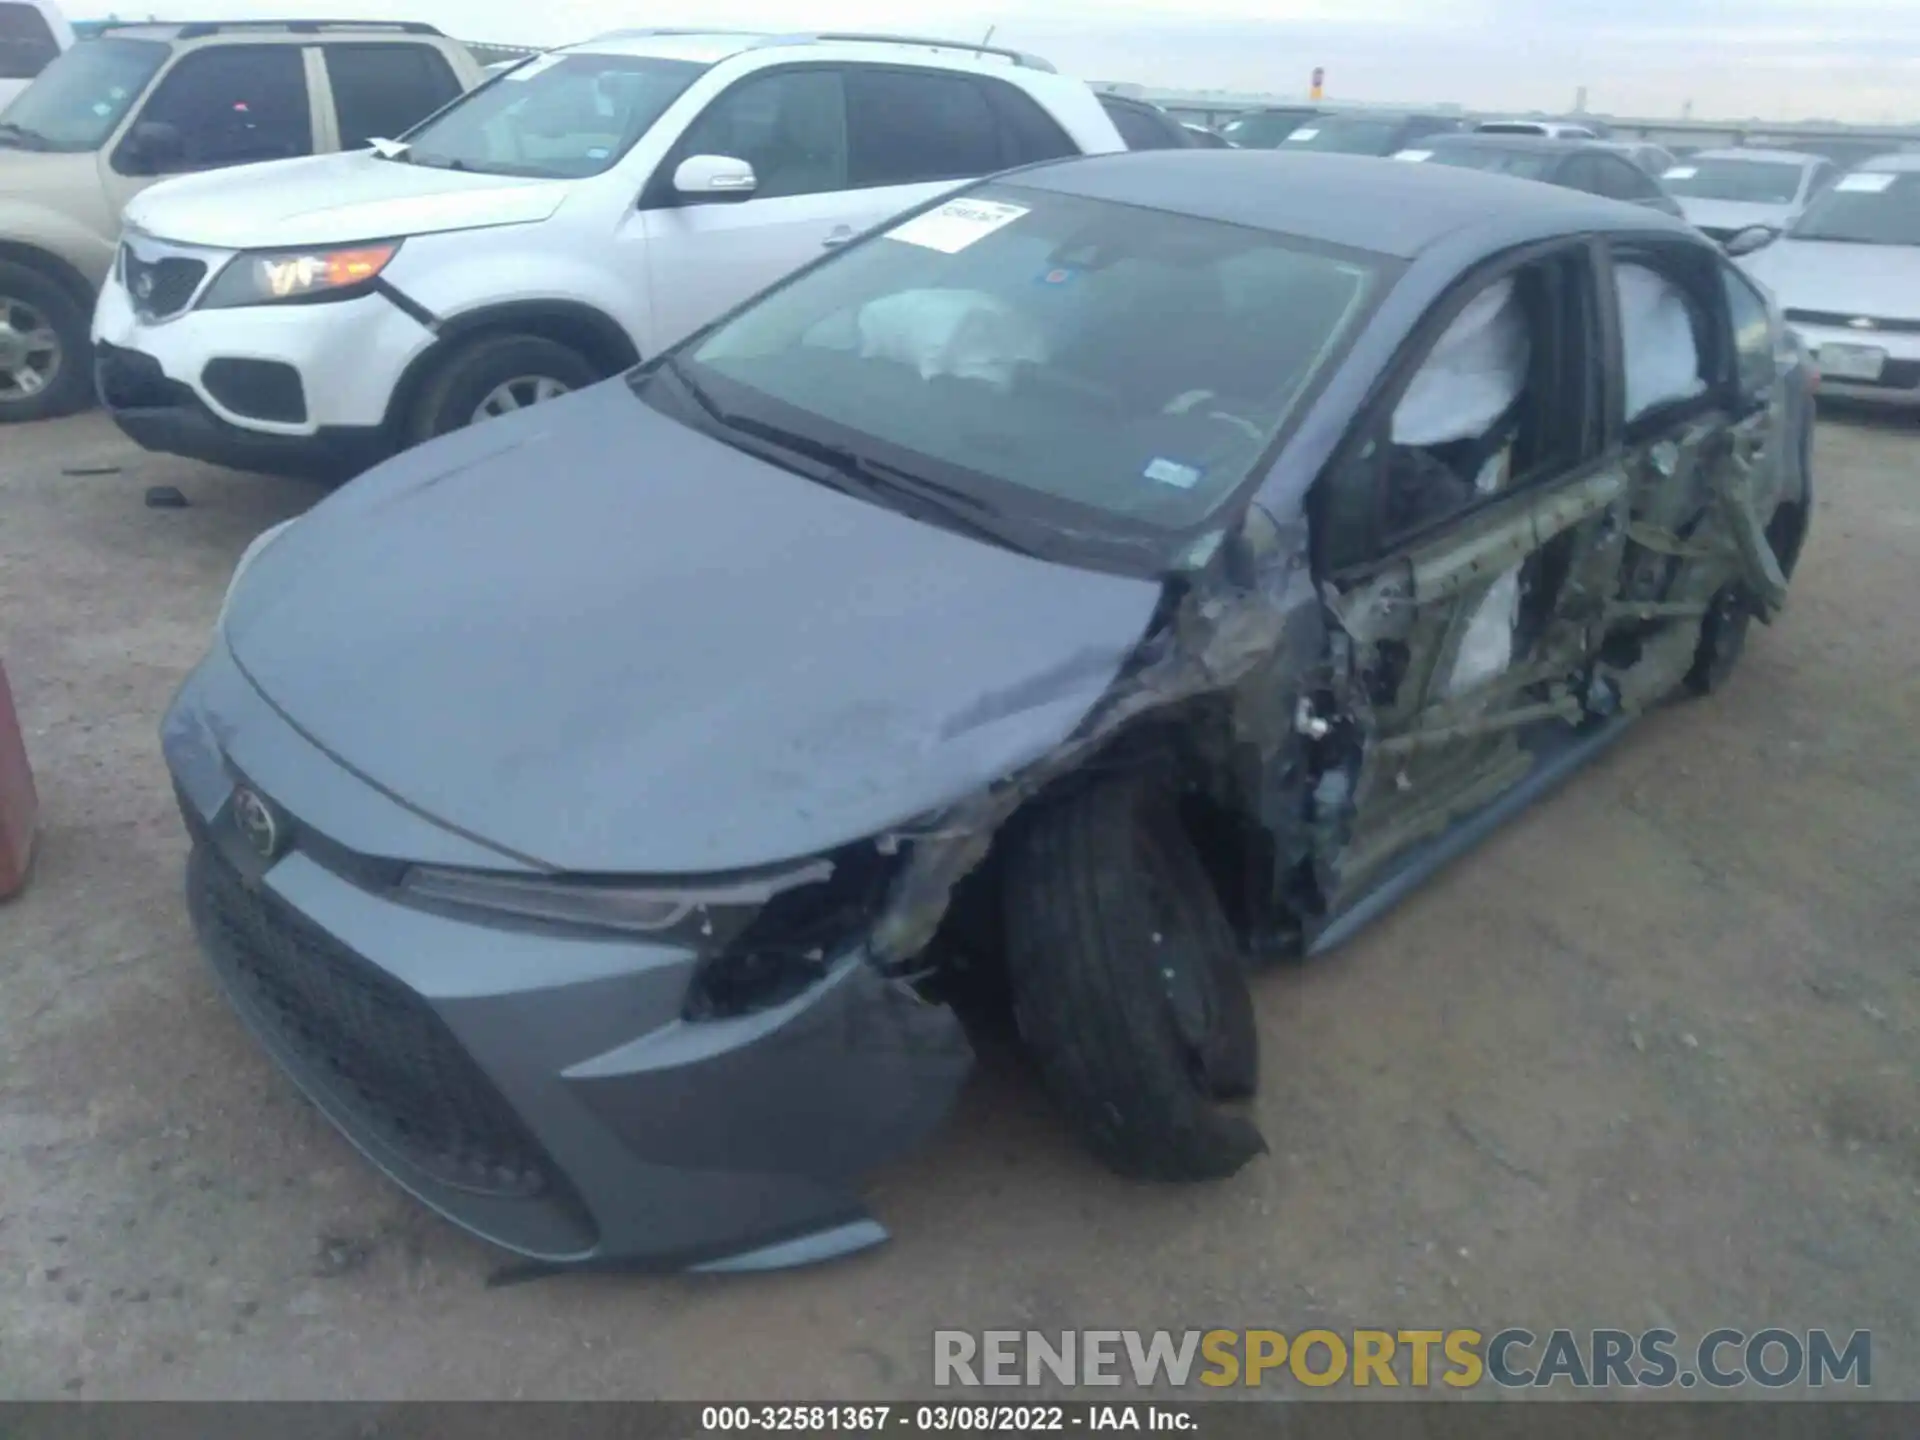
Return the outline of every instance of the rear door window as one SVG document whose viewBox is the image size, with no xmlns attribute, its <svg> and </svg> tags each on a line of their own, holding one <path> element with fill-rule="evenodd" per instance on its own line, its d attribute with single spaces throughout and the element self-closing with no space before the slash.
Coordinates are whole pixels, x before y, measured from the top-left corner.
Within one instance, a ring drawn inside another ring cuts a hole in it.
<svg viewBox="0 0 1920 1440">
<path fill-rule="evenodd" d="M 371 44 L 327 44 L 323 50 L 337 116 L 341 148 L 359 149 L 375 138 L 396 138 L 460 94 L 462 86 L 444 57 L 433 47 L 410 43 L 379 43 Z"/>
<path fill-rule="evenodd" d="M 293 45 L 229 45 L 204 48 L 185 54 L 161 80 L 135 122 L 169 126 L 179 137 L 178 159 L 167 164 L 168 171 L 204 169 L 313 154 L 312 126 L 303 50 Z"/>
<path fill-rule="evenodd" d="M 32 6 L 0 0 L 0 80 L 21 80 L 35 78 L 60 52 L 58 42 L 40 11 Z"/>
<path fill-rule="evenodd" d="M 856 65 L 846 72 L 847 115 L 852 183 L 855 187 L 901 185 L 983 176 L 999 169 L 1002 151 L 1000 122 L 978 85 L 965 75 Z"/>
</svg>

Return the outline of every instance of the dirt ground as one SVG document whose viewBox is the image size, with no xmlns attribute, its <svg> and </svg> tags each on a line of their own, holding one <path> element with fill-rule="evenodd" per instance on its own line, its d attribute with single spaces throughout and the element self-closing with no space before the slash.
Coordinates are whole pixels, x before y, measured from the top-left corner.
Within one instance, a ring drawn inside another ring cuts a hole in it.
<svg viewBox="0 0 1920 1440">
<path fill-rule="evenodd" d="M 161 709 L 205 643 L 229 569 L 251 535 L 312 501 L 311 489 L 141 455 L 96 416 L 0 432 L 0 638 L 43 796 L 42 852 L 28 893 L 0 910 L 0 1397 L 880 1397 L 928 1393 L 934 1328 L 1574 1326 L 1872 1329 L 1875 1394 L 1920 1397 L 1920 499 L 1920 427 L 1850 418 L 1821 425 L 1817 522 L 1789 607 L 1720 697 L 1656 714 L 1606 758 L 1337 955 L 1258 983 L 1265 1077 L 1258 1109 L 1274 1153 L 1212 1188 L 1166 1189 L 1115 1181 L 1075 1150 L 1012 1053 L 986 1054 L 952 1124 L 924 1151 L 874 1179 L 871 1201 L 894 1243 L 828 1267 L 750 1279 L 566 1277 L 489 1289 L 501 1259 L 404 1198 L 305 1105 L 243 1032 L 193 949 L 178 889 L 184 846 L 155 739 Z M 177 483 L 191 508 L 146 509 L 144 487 Z"/>
</svg>

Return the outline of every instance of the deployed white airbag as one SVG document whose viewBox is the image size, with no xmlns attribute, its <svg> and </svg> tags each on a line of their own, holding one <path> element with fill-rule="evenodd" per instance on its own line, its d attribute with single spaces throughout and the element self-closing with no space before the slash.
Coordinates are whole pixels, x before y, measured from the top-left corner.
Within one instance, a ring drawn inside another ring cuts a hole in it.
<svg viewBox="0 0 1920 1440">
<path fill-rule="evenodd" d="M 1511 277 L 1496 283 L 1470 301 L 1443 334 L 1393 413 L 1391 442 L 1400 446 L 1427 446 L 1480 437 L 1518 400 L 1525 386 L 1530 359 L 1530 340 L 1525 314 Z"/>
<path fill-rule="evenodd" d="M 1043 336 L 1028 319 L 993 295 L 971 290 L 927 288 L 901 291 L 862 305 L 857 318 L 859 354 L 864 358 L 884 358 L 914 367 L 923 379 L 947 376 L 985 381 L 1003 387 L 1009 386 L 1020 363 L 1044 363 L 1047 357 Z"/>
<path fill-rule="evenodd" d="M 1622 264 L 1615 268 L 1625 366 L 1627 419 L 1631 420 L 1660 405 L 1693 397 L 1705 389 L 1694 328 L 1682 289 L 1646 265 Z"/>
<path fill-rule="evenodd" d="M 1502 574 L 1493 584 L 1468 623 L 1445 687 L 1445 695 L 1450 698 L 1465 694 L 1505 672 L 1511 663 L 1514 633 L 1518 618 L 1520 568 L 1516 567 Z"/>
</svg>

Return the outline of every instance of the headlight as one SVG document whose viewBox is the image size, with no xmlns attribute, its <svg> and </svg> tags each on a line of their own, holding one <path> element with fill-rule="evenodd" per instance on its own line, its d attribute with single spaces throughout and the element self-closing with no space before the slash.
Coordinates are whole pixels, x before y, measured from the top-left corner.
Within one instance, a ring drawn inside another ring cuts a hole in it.
<svg viewBox="0 0 1920 1440">
<path fill-rule="evenodd" d="M 351 298 L 380 275 L 398 252 L 399 241 L 345 248 L 243 253 L 229 262 L 199 303 L 202 309 L 298 303 Z"/>
<path fill-rule="evenodd" d="M 234 568 L 224 595 L 216 622 L 216 630 L 223 629 L 231 602 L 245 572 L 266 548 L 277 539 L 300 517 L 295 516 L 271 527 L 254 538 L 243 551 Z"/>
<path fill-rule="evenodd" d="M 831 860 L 818 859 L 775 872 L 708 884 L 655 885 L 507 875 L 424 866 L 409 869 L 400 888 L 416 899 L 531 919 L 604 927 L 663 936 L 675 932 L 723 943 L 727 937 L 718 933 L 732 916 L 743 926 L 756 909 L 787 890 L 831 879 L 835 867 Z"/>
</svg>

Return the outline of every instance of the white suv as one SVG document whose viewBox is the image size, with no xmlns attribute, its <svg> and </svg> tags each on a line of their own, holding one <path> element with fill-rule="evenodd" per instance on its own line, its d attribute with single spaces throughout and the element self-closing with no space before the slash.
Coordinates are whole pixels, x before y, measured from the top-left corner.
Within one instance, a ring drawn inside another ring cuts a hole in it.
<svg viewBox="0 0 1920 1440">
<path fill-rule="evenodd" d="M 120 257 L 94 318 L 100 394 L 123 429 L 144 446 L 245 468 L 332 476 L 353 472 L 410 444 L 607 377 L 666 347 L 825 250 L 972 177 L 1035 161 L 1126 147 L 1092 90 L 1031 56 L 946 42 L 849 35 L 774 36 L 652 30 L 622 32 L 529 59 L 392 141 L 362 151 L 167 182 L 130 206 Z"/>
</svg>

